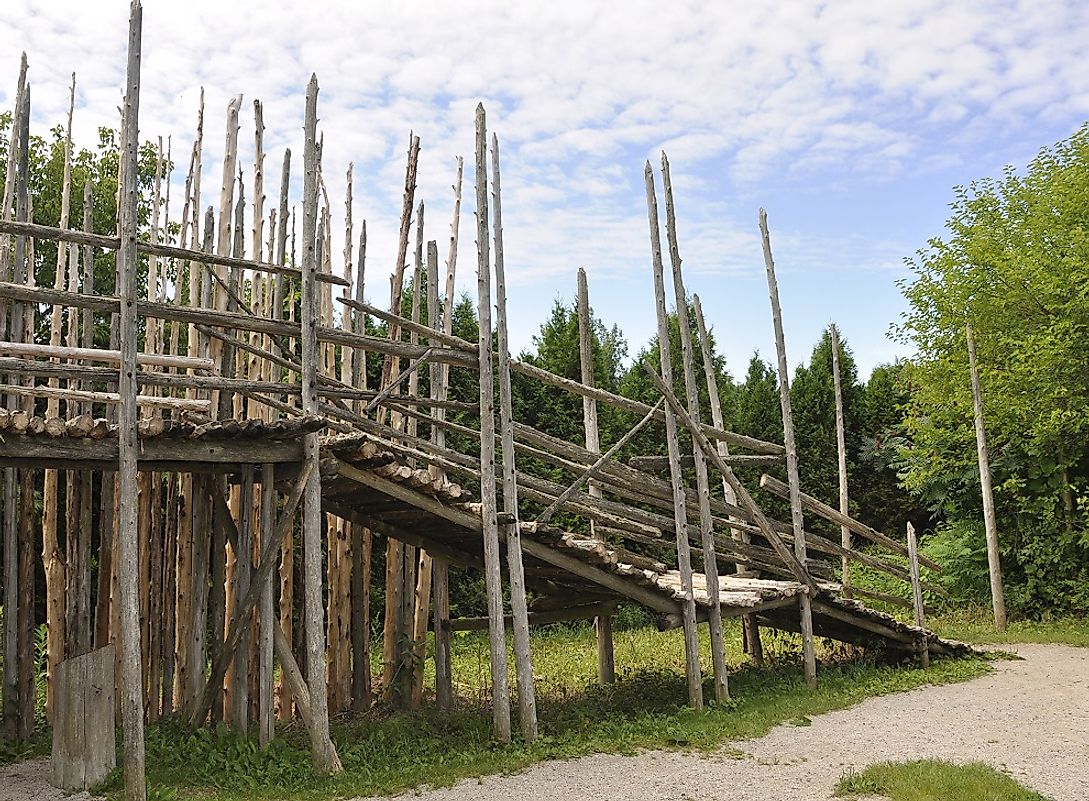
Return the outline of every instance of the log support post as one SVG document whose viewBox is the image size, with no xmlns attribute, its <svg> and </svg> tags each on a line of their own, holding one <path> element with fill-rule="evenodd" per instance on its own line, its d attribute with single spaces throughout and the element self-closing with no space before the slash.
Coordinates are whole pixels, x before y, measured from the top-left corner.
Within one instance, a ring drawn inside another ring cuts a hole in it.
<svg viewBox="0 0 1089 801">
<path fill-rule="evenodd" d="M 802 565 L 806 565 L 806 550 L 797 453 L 793 424 L 789 384 L 789 376 L 778 288 L 765 211 L 760 209 L 759 219 L 776 343 L 781 408 L 784 428 L 784 441 L 789 489 L 795 558 Z M 803 647 L 803 664 L 806 683 L 811 688 L 815 688 L 817 683 L 815 649 L 812 621 L 811 599 L 809 594 L 799 594 L 800 627 Z"/>
</svg>

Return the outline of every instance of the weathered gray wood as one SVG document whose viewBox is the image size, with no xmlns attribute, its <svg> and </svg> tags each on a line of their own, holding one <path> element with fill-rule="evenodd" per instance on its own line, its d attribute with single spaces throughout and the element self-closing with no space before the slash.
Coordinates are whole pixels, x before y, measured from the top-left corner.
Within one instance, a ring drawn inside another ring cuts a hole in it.
<svg viewBox="0 0 1089 801">
<path fill-rule="evenodd" d="M 15 215 L 22 222 L 29 216 L 24 202 L 26 178 L 27 146 L 24 142 L 23 129 L 29 102 L 26 82 L 27 56 L 22 54 L 8 157 L 2 217 L 7 220 L 11 212 L 12 198 L 17 200 Z M 19 484 L 16 470 L 6 466 L 4 473 L 4 609 L 16 610 L 19 602 L 18 539 L 18 522 Z M 19 739 L 19 696 L 18 674 L 19 652 L 18 643 L 19 627 L 17 614 L 5 614 L 4 619 L 4 664 L 11 667 L 3 671 L 3 726 L 5 735 L 12 740 Z M 10 315 L 12 336 L 21 339 L 21 316 L 17 307 L 9 311 L 8 304 L 0 302 L 0 331 L 6 329 Z M 12 278 L 9 243 L 5 236 L 0 246 L 0 278 Z M 25 246 L 17 236 L 15 251 L 16 260 L 25 258 Z M 6 404 L 8 411 L 17 410 L 17 398 L 8 394 Z M 16 263 L 14 271 L 16 275 L 26 269 Z"/>
<path fill-rule="evenodd" d="M 586 273 L 582 267 L 578 269 L 578 292 L 577 305 L 579 328 L 580 375 L 582 383 L 587 386 L 594 386 L 591 320 Z M 611 617 L 594 620 L 599 659 L 599 682 L 603 684 L 612 683 L 615 679 L 611 622 Z M 600 452 L 597 409 L 596 401 L 585 394 L 582 398 L 583 404 L 584 440 L 587 451 Z M 592 481 L 587 491 L 591 497 L 602 497 L 601 488 Z M 591 536 L 596 536 L 595 529 L 596 523 L 591 519 Z M 548 517 L 537 516 L 538 522 L 544 522 L 552 516 L 549 512 Z M 586 480 L 590 479 L 591 475 L 586 475 Z"/>
<path fill-rule="evenodd" d="M 55 691 L 51 783 L 56 787 L 69 791 L 87 790 L 101 783 L 116 764 L 114 677 L 115 649 L 111 644 L 97 650 L 60 662 L 54 673 Z"/>
<path fill-rule="evenodd" d="M 703 708 L 702 680 L 699 659 L 699 650 L 690 548 L 687 532 L 687 504 L 679 458 L 680 454 L 675 411 L 665 408 L 664 415 L 673 499 L 677 556 L 683 597 L 684 633 L 689 704 L 698 710 Z M 666 385 L 672 385 L 672 371 L 668 320 L 666 304 L 657 201 L 652 168 L 648 159 L 645 169 L 645 178 L 656 311 L 660 369 Z"/>
<path fill-rule="evenodd" d="M 303 520 L 304 562 L 304 599 L 306 626 L 307 681 L 311 700 L 311 723 L 310 730 L 313 762 L 316 772 L 326 775 L 340 772 L 342 767 L 329 733 L 325 634 L 322 598 L 322 525 L 319 435 L 313 432 L 304 438 L 304 455 L 311 472 L 305 485 Z M 318 87 L 316 76 L 312 76 L 307 89 L 304 138 L 303 244 L 301 334 L 303 411 L 308 414 L 318 414 L 317 377 L 319 355 L 317 333 L 318 317 L 316 277 L 320 269 L 316 252 L 316 234 L 318 207 L 317 101 Z"/>
<path fill-rule="evenodd" d="M 837 459 L 839 498 L 839 511 L 845 517 L 849 516 L 849 500 L 845 437 L 845 429 L 841 371 L 840 364 L 840 346 L 837 326 L 833 323 L 829 328 L 832 352 L 836 425 Z M 844 597 L 851 598 L 850 568 L 848 558 L 844 555 L 841 560 L 841 581 Z M 848 526 L 841 524 L 841 546 L 846 549 L 851 549 L 851 530 Z"/>
<path fill-rule="evenodd" d="M 688 411 L 693 420 L 700 420 L 699 392 L 694 363 L 691 328 L 688 316 L 688 304 L 683 279 L 682 265 L 679 249 L 668 157 L 662 151 L 662 174 L 665 203 L 667 238 L 670 256 L 684 376 L 684 382 Z M 693 455 L 696 478 L 696 491 L 704 556 L 704 570 L 707 580 L 707 588 L 713 612 L 720 612 L 718 572 L 712 514 L 710 506 L 710 486 L 705 458 L 698 444 L 693 441 Z M 711 614 L 708 618 L 712 659 L 715 698 L 719 703 L 727 700 L 729 696 L 721 614 Z"/>
<path fill-rule="evenodd" d="M 906 546 L 852 518 L 845 516 L 834 508 L 803 492 L 799 495 L 804 508 L 832 522 L 847 526 L 851 531 L 904 557 L 909 555 Z M 785 483 L 765 473 L 761 478 L 760 487 L 784 499 L 789 497 L 789 488 Z M 933 570 L 940 572 L 940 565 L 927 558 L 920 556 L 920 562 Z"/>
<path fill-rule="evenodd" d="M 140 69 L 142 26 L 142 8 L 140 0 L 133 0 L 131 7 L 128 60 L 121 141 L 121 161 L 118 202 L 118 228 L 120 243 L 117 258 L 120 303 L 119 334 L 121 357 L 118 392 L 121 397 L 119 413 L 119 454 L 118 469 L 120 522 L 118 571 L 120 590 L 121 698 L 124 751 L 125 801 L 144 801 L 146 794 L 144 762 L 143 699 L 139 610 L 139 563 L 137 473 L 138 448 L 136 426 L 138 408 L 136 403 L 137 335 L 137 255 L 138 203 Z"/>
<path fill-rule="evenodd" d="M 448 565 L 447 560 L 434 555 L 432 571 L 433 591 L 433 624 L 435 635 L 435 651 L 434 655 L 435 665 L 436 699 L 439 708 L 445 710 L 452 708 L 453 700 L 451 661 L 451 638 L 447 624 L 450 619 Z"/>
<path fill-rule="evenodd" d="M 315 470 L 313 462 L 305 462 L 271 534 L 262 544 L 259 567 L 253 581 L 245 590 L 238 603 L 236 613 L 218 654 L 212 665 L 210 676 L 200 702 L 194 710 L 191 719 L 194 725 L 201 725 L 212 706 L 214 697 L 218 693 L 227 669 L 241 640 L 242 634 L 248 630 L 250 616 L 262 593 L 262 587 L 271 577 L 275 567 L 275 555 L 293 525 L 296 510 L 303 499 Z M 229 509 L 221 494 L 213 494 L 213 502 L 219 506 L 218 520 L 231 531 L 234 526 Z M 232 537 L 228 537 L 236 547 L 240 547 L 238 532 L 234 529 Z"/>
<path fill-rule="evenodd" d="M 913 524 L 909 521 L 906 525 L 909 554 L 909 562 L 911 573 L 912 595 L 916 625 L 922 629 L 926 629 L 925 611 L 920 576 L 920 570 L 918 557 L 916 533 Z M 929 649 L 924 638 L 920 650 L 920 657 L 923 668 L 929 668 Z"/>
<path fill-rule="evenodd" d="M 644 360 L 643 366 L 669 405 L 701 446 L 708 457 L 733 488 L 743 508 L 747 510 L 760 532 L 773 547 L 776 553 L 800 583 L 805 584 L 811 593 L 816 595 L 819 589 L 816 583 L 791 551 L 785 546 L 770 522 L 728 465 L 724 462 L 697 424 L 688 414 L 672 390 L 657 373 L 649 360 Z"/>
<path fill-rule="evenodd" d="M 120 351 L 87 347 L 56 346 L 31 343 L 23 343 L 3 341 L 0 345 L 0 353 L 8 355 L 44 357 L 85 361 L 94 361 L 118 364 L 122 360 Z M 214 363 L 211 359 L 193 358 L 163 354 L 141 352 L 137 353 L 137 365 L 142 366 L 161 366 L 179 369 L 188 369 L 210 371 L 214 369 Z"/>
<path fill-rule="evenodd" d="M 496 290 L 498 365 L 500 388 L 500 422 L 503 458 L 503 510 L 509 521 L 506 525 L 506 545 L 513 617 L 514 648 L 520 712 L 520 722 L 524 740 L 529 744 L 535 741 L 538 731 L 528 624 L 528 613 L 519 521 L 516 460 L 515 456 L 509 342 L 507 319 L 504 248 L 502 220 L 500 152 L 497 135 L 492 136 L 493 225 Z"/>
<path fill-rule="evenodd" d="M 274 617 L 273 578 L 276 566 L 276 556 L 282 542 L 275 542 L 275 525 L 276 493 L 274 483 L 274 465 L 266 462 L 261 469 L 260 528 L 262 540 L 262 548 L 254 583 L 260 587 L 258 656 L 259 660 L 258 697 L 258 733 L 259 743 L 263 748 L 270 743 L 274 736 L 274 654 L 273 627 L 276 623 Z M 273 539 L 273 548 L 267 545 Z M 266 560 L 272 564 L 265 568 Z"/>
<path fill-rule="evenodd" d="M 658 402 L 642 419 L 619 439 L 610 449 L 591 465 L 544 510 L 537 517 L 535 522 L 539 524 L 547 523 L 562 506 L 586 483 L 599 474 L 602 467 L 606 464 L 649 422 L 653 415 L 664 403 L 664 399 Z M 602 498 L 600 491 L 595 495 L 592 484 L 588 489 L 588 495 L 592 498 Z"/>
<path fill-rule="evenodd" d="M 710 347 L 710 342 L 699 296 L 693 293 L 693 308 L 697 326 L 705 380 L 707 386 L 713 426 L 720 429 L 725 428 L 715 366 Z M 751 653 L 754 663 L 759 667 L 763 662 L 763 652 L 759 629 L 754 616 L 747 614 L 742 617 L 743 637 L 743 646 L 746 652 Z M 772 456 L 731 456 L 726 442 L 720 440 L 715 443 L 720 457 L 733 467 L 757 463 L 761 460 L 773 459 L 776 464 L 780 458 Z M 722 481 L 723 495 L 726 502 L 733 505 L 737 503 L 736 494 L 724 477 Z M 731 526 L 731 535 L 734 540 L 749 542 L 749 533 L 736 526 Z M 746 568 L 742 563 L 735 563 L 735 571 L 740 572 Z M 630 465 L 635 460 L 629 460 Z"/>
<path fill-rule="evenodd" d="M 284 337 L 300 337 L 299 325 L 289 322 L 214 310 L 206 307 L 184 307 L 147 301 L 137 301 L 137 309 L 140 316 L 151 316 L 159 319 L 227 328 Z M 25 286 L 17 283 L 0 282 L 0 298 L 32 303 L 54 304 L 59 303 L 69 307 L 115 313 L 120 302 L 116 296 L 61 292 L 49 288 Z M 426 351 L 426 347 L 391 341 L 385 338 L 361 335 L 335 328 L 317 327 L 318 342 L 346 345 L 409 358 L 416 358 Z M 456 350 L 443 348 L 434 350 L 433 358 L 456 365 L 471 366 L 475 363 L 468 354 Z"/>
<path fill-rule="evenodd" d="M 513 371 L 555 387 L 564 389 L 578 395 L 591 397 L 617 408 L 639 414 L 644 414 L 651 408 L 648 404 L 618 395 L 599 388 L 585 386 L 580 382 L 562 377 L 531 364 L 517 360 L 512 360 L 511 367 Z M 718 430 L 711 426 L 701 425 L 701 429 L 709 438 L 722 439 L 733 445 L 749 449 L 755 453 L 768 454 L 783 454 L 783 446 L 732 432 Z M 5 287 L 0 283 L 0 297 L 4 296 Z M 664 421 L 665 409 L 656 419 Z"/>
<path fill-rule="evenodd" d="M 728 453 L 728 447 L 725 442 L 719 441 L 727 450 L 726 454 L 722 454 L 722 447 L 718 448 L 725 462 L 733 467 L 757 467 L 772 466 L 784 462 L 782 457 L 770 455 L 733 455 Z M 668 456 L 642 455 L 630 457 L 627 461 L 628 466 L 641 471 L 664 471 L 669 469 Z M 683 469 L 692 469 L 695 463 L 693 455 L 681 455 L 680 462 Z M 736 500 L 728 500 L 729 503 L 736 503 Z"/>
<path fill-rule="evenodd" d="M 784 430 L 784 441 L 794 542 L 795 556 L 803 566 L 806 561 L 806 549 L 798 467 L 798 459 L 794 433 L 789 384 L 789 376 L 778 289 L 765 211 L 761 209 L 759 215 L 759 223 L 767 277 L 775 337 L 779 378 L 780 400 Z M 810 599 L 808 595 L 801 595 L 799 599 L 804 670 L 806 683 L 813 689 L 816 685 L 816 664 Z"/>
<path fill-rule="evenodd" d="M 608 618 L 615 612 L 615 602 L 598 602 L 543 611 L 535 611 L 527 613 L 530 625 L 545 625 L 561 622 L 580 620 L 602 616 Z M 447 620 L 446 627 L 451 631 L 481 631 L 488 629 L 488 617 L 467 617 Z M 507 615 L 503 620 L 508 629 L 513 626 L 513 615 Z"/>
<path fill-rule="evenodd" d="M 296 268 L 209 252 L 137 240 L 137 252 L 146 255 L 188 260 L 207 265 L 254 270 L 282 275 L 298 279 L 301 272 Z M 0 234 L 11 234 L 88 246 L 109 250 L 118 250 L 120 241 L 115 237 L 41 225 L 23 221 L 0 220 Z M 339 275 L 324 273 L 317 278 L 319 282 L 335 285 L 346 286 L 347 282 Z"/>
<path fill-rule="evenodd" d="M 478 348 L 479 390 L 481 427 L 480 433 L 481 511 L 488 610 L 491 623 L 489 630 L 493 708 L 493 729 L 495 737 L 503 743 L 511 740 L 510 704 L 503 619 L 503 604 L 496 497 L 495 430 L 493 407 L 493 378 L 491 336 L 491 264 L 489 239 L 486 119 L 483 104 L 478 104 L 476 111 L 476 141 L 475 145 L 478 272 L 477 276 L 479 336 Z"/>
<path fill-rule="evenodd" d="M 966 336 L 969 359 L 969 366 L 973 399 L 974 421 L 987 547 L 989 576 L 993 611 L 996 629 L 1003 632 L 1006 628 L 1006 616 L 998 537 L 987 442 L 983 414 L 981 388 L 977 363 L 974 333 L 970 322 L 966 327 Z"/>
</svg>

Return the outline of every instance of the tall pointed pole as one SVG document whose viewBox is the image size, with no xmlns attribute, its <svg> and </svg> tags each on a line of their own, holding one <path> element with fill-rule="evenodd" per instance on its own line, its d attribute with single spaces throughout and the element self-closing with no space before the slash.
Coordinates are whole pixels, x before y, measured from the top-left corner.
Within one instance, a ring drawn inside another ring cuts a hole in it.
<svg viewBox="0 0 1089 801">
<path fill-rule="evenodd" d="M 693 443 L 693 457 L 696 476 L 696 489 L 703 549 L 706 586 L 711 606 L 708 616 L 716 702 L 722 702 L 729 698 L 727 672 L 719 596 L 719 578 L 711 509 L 708 471 L 705 457 L 698 444 Z M 664 151 L 661 158 L 668 244 L 670 256 L 681 349 L 688 412 L 694 420 L 700 420 L 699 395 L 695 372 L 691 330 L 678 241 L 669 163 Z"/>
<path fill-rule="evenodd" d="M 121 360 L 119 372 L 119 455 L 118 474 L 120 497 L 119 563 L 121 666 L 121 706 L 123 733 L 125 801 L 144 801 L 146 797 L 142 675 L 139 600 L 137 461 L 137 279 L 138 259 L 136 247 L 138 223 L 139 111 L 141 64 L 142 8 L 140 0 L 132 0 L 131 9 L 122 134 L 118 218 L 119 248 L 117 255 L 120 306 L 119 325 Z"/>
<path fill-rule="evenodd" d="M 506 545 L 511 596 L 512 621 L 521 728 L 525 741 L 530 744 L 537 738 L 538 728 L 532 670 L 526 594 L 518 509 L 518 493 L 514 441 L 513 405 L 507 314 L 501 194 L 500 152 L 497 135 L 492 136 L 493 227 L 496 286 L 498 365 L 500 387 L 500 420 L 503 457 L 503 506 L 506 517 Z"/>
<path fill-rule="evenodd" d="M 760 209 L 759 220 L 776 344 L 784 434 L 795 557 L 804 569 L 806 562 L 806 553 L 797 450 L 794 432 L 791 405 L 788 367 L 778 289 L 765 209 Z M 803 643 L 803 658 L 805 681 L 810 688 L 816 688 L 816 673 L 815 650 L 812 623 L 811 598 L 807 591 L 799 594 L 800 627 Z"/>
<path fill-rule="evenodd" d="M 323 618 L 321 575 L 323 514 L 321 508 L 319 434 L 313 431 L 304 438 L 304 459 L 310 468 L 304 496 L 303 525 L 304 565 L 304 604 L 306 624 L 307 680 L 310 697 L 311 718 L 310 725 L 313 764 L 318 774 L 331 774 L 343 770 L 329 733 L 325 630 Z M 318 312 L 317 274 L 321 267 L 317 254 L 318 185 L 317 106 L 318 86 L 316 76 L 312 76 L 307 89 L 304 128 L 303 247 L 301 315 L 302 404 L 304 414 L 320 414 L 317 390 L 318 361 L 320 357 L 317 338 Z"/>
<path fill-rule="evenodd" d="M 995 625 L 998 631 L 1005 631 L 1007 625 L 996 521 L 988 450 L 983 415 L 981 389 L 977 363 L 974 333 L 970 322 L 966 327 L 966 334 L 973 399 L 974 419 L 985 526 L 990 584 Z"/>
<path fill-rule="evenodd" d="M 665 408 L 664 415 L 674 509 L 674 520 L 681 588 L 684 600 L 682 605 L 689 704 L 695 709 L 703 709 L 702 680 L 699 659 L 698 635 L 686 507 L 686 498 L 682 473 L 675 411 Z M 645 176 L 659 347 L 659 356 L 662 379 L 667 386 L 672 386 L 672 372 L 668 320 L 665 297 L 664 275 L 656 193 L 652 167 L 648 160 L 645 169 Z"/>
<path fill-rule="evenodd" d="M 833 323 L 830 327 L 834 388 L 839 490 L 839 511 L 845 516 L 849 515 L 849 503 L 845 437 L 845 425 L 840 358 L 840 344 L 837 326 Z M 844 597 L 851 598 L 849 562 L 847 555 L 842 555 L 841 578 Z M 841 546 L 846 550 L 851 549 L 852 534 L 849 527 L 841 525 Z"/>
<path fill-rule="evenodd" d="M 579 328 L 580 372 L 581 384 L 594 387 L 592 341 L 592 330 L 586 273 L 582 267 L 578 269 L 578 281 L 577 308 Z M 596 617 L 594 621 L 597 642 L 599 683 L 608 684 L 615 681 L 615 669 L 614 646 L 612 631 L 612 615 L 603 614 Z M 586 449 L 593 453 L 600 453 L 597 407 L 596 400 L 583 395 L 584 440 Z M 601 487 L 591 480 L 588 487 L 588 494 L 595 498 L 602 498 Z M 595 522 L 590 520 L 591 536 L 595 536 Z"/>
<path fill-rule="evenodd" d="M 478 263 L 479 370 L 481 514 L 482 518 L 486 589 L 488 602 L 494 736 L 501 742 L 509 742 L 511 738 L 510 704 L 506 656 L 506 645 L 497 513 L 497 487 L 495 457 L 494 387 L 491 339 L 491 262 L 489 240 L 486 116 L 483 104 L 478 104 L 476 111 L 475 165 L 476 169 L 476 212 Z"/>
</svg>

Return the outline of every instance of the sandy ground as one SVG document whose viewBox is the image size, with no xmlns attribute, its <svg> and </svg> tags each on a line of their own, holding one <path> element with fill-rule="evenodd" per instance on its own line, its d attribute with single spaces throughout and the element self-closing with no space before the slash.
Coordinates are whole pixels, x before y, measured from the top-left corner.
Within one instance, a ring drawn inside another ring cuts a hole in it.
<svg viewBox="0 0 1089 801">
<path fill-rule="evenodd" d="M 406 796 L 427 801 L 531 799 L 573 801 L 677 801 L 715 799 L 742 801 L 826 801 L 843 773 L 880 761 L 929 758 L 987 762 L 1056 801 L 1083 801 L 1089 797 L 1089 649 L 1049 645 L 1022 645 L 1015 648 L 1024 661 L 998 661 L 995 672 L 973 681 L 866 700 L 853 708 L 814 717 L 810 727 L 780 726 L 762 738 L 736 743 L 712 757 L 668 752 L 647 752 L 633 757 L 595 756 L 569 761 L 543 763 L 517 775 L 468 780 L 443 791 L 414 791 Z M 12 801 L 51 801 L 64 798 L 87 799 L 88 795 L 66 796 L 48 787 L 48 761 L 36 761 L 0 768 L 0 798 Z"/>
</svg>

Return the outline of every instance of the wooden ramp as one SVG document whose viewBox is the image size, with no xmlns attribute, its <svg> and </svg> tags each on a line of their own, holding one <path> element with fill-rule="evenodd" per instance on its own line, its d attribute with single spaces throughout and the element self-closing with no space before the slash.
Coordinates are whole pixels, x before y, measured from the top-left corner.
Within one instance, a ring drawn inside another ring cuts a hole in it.
<svg viewBox="0 0 1089 801">
<path fill-rule="evenodd" d="M 323 509 L 328 512 L 409 544 L 460 567 L 484 569 L 481 507 L 460 485 L 436 476 L 428 469 L 414 468 L 385 447 L 393 443 L 372 434 L 326 439 L 323 450 Z M 533 522 L 519 522 L 527 586 L 536 595 L 529 622 L 545 623 L 560 619 L 553 611 L 562 608 L 577 610 L 571 616 L 594 617 L 603 605 L 628 600 L 656 611 L 661 630 L 681 626 L 684 596 L 679 571 L 657 560 L 608 542 Z M 972 650 L 965 644 L 939 638 L 936 634 L 841 596 L 841 585 L 830 581 L 817 581 L 818 592 L 812 604 L 814 634 L 848 643 L 918 653 L 925 644 L 931 654 L 963 654 Z M 753 615 L 760 624 L 788 631 L 799 631 L 798 599 L 807 589 L 798 581 L 720 574 L 719 595 L 722 617 Z M 705 574 L 693 574 L 693 592 L 700 620 L 706 620 L 711 607 Z"/>
</svg>

